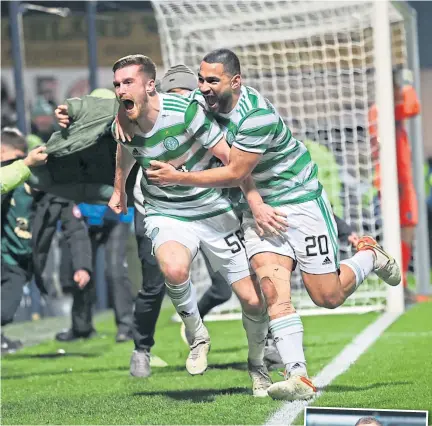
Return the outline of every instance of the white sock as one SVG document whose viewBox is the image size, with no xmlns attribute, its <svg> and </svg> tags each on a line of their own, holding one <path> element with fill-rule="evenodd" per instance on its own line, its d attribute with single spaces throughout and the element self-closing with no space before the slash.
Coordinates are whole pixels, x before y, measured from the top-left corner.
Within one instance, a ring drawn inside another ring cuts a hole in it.
<svg viewBox="0 0 432 426">
<path fill-rule="evenodd" d="M 356 279 L 356 289 L 374 269 L 374 261 L 375 257 L 374 253 L 370 250 L 365 250 L 357 252 L 352 258 L 341 261 L 341 263 L 347 266 L 354 272 Z"/>
<path fill-rule="evenodd" d="M 180 316 L 185 325 L 188 335 L 194 337 L 199 334 L 203 327 L 203 323 L 198 310 L 197 302 L 196 291 L 189 278 L 187 281 L 179 285 L 175 285 L 165 282 L 167 289 L 167 293 L 171 300 L 177 312 Z"/>
<path fill-rule="evenodd" d="M 243 326 L 246 332 L 248 343 L 248 359 L 251 364 L 255 366 L 259 366 L 263 365 L 264 350 L 268 332 L 269 322 L 267 313 L 265 312 L 258 316 L 247 315 L 243 310 L 242 315 Z"/>
<path fill-rule="evenodd" d="M 301 319 L 297 312 L 283 317 L 272 320 L 269 322 L 270 330 L 282 361 L 285 365 L 288 373 L 294 365 L 299 364 L 301 368 L 304 368 L 306 375 L 306 362 L 303 347 L 303 327 Z"/>
</svg>

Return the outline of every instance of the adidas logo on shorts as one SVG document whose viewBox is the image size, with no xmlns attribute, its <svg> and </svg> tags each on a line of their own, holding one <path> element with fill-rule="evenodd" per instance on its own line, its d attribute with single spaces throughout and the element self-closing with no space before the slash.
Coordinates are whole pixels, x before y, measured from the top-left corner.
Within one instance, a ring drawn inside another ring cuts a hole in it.
<svg viewBox="0 0 432 426">
<path fill-rule="evenodd" d="M 332 262 L 328 256 L 327 255 L 322 264 L 323 266 L 326 265 L 332 264 Z"/>
</svg>

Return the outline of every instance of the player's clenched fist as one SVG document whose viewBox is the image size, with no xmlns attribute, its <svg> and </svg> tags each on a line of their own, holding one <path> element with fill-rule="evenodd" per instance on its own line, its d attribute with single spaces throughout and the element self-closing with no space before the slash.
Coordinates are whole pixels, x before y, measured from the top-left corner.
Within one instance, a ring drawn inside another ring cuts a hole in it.
<svg viewBox="0 0 432 426">
<path fill-rule="evenodd" d="M 110 200 L 108 205 L 116 214 L 120 214 L 122 213 L 126 214 L 128 213 L 127 204 L 127 196 L 125 192 L 114 191 L 114 192 Z"/>
</svg>

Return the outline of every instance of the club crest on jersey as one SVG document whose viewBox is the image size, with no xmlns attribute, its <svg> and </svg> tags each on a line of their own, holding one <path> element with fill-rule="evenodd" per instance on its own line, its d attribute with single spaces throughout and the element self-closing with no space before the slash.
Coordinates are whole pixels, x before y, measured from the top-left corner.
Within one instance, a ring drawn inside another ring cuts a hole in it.
<svg viewBox="0 0 432 426">
<path fill-rule="evenodd" d="M 168 151 L 172 151 L 176 150 L 179 146 L 179 141 L 174 137 L 170 137 L 172 136 L 168 137 L 163 141 L 163 143 L 165 147 Z"/>
<path fill-rule="evenodd" d="M 226 141 L 227 139 L 228 144 L 232 145 L 235 139 L 235 135 L 234 134 L 230 129 L 227 134 Z"/>
<path fill-rule="evenodd" d="M 155 239 L 159 232 L 159 228 L 157 227 L 156 227 L 151 231 L 150 235 L 150 239 L 153 240 Z"/>
</svg>

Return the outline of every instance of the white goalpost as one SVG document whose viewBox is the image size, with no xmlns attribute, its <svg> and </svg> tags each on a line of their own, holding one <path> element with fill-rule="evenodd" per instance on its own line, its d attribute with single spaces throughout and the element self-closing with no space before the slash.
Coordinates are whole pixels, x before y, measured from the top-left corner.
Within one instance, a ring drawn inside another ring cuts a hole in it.
<svg viewBox="0 0 432 426">
<path fill-rule="evenodd" d="M 376 88 L 376 102 L 379 113 L 378 118 L 378 138 L 380 142 L 380 153 L 382 181 L 381 186 L 381 208 L 382 212 L 384 241 L 387 246 L 392 248 L 393 254 L 400 265 L 402 265 L 399 211 L 398 178 L 397 172 L 396 145 L 392 73 L 391 40 L 389 25 L 383 25 L 382 22 L 389 23 L 390 9 L 390 2 L 375 0 L 374 17 L 374 28 L 375 62 L 376 78 L 375 82 Z M 391 287 L 387 289 L 387 310 L 392 313 L 399 313 L 404 311 L 404 300 L 402 284 L 398 287 Z"/>
<path fill-rule="evenodd" d="M 223 47 L 233 49 L 240 58 L 244 83 L 255 88 L 270 99 L 298 139 L 305 141 L 320 169 L 319 176 L 332 202 L 335 213 L 352 225 L 358 234 L 368 234 L 378 238 L 400 262 L 400 242 L 392 84 L 392 66 L 406 65 L 406 39 L 403 17 L 389 1 L 319 1 L 257 0 L 251 1 L 229 0 L 210 1 L 154 0 L 153 5 L 157 19 L 165 68 L 178 64 L 184 64 L 196 71 L 203 56 L 215 48 Z M 316 308 L 305 289 L 297 271 L 293 276 L 292 304 L 304 315 L 313 313 L 364 312 L 386 308 L 392 311 L 403 310 L 402 286 L 390 290 L 373 275 L 341 307 L 332 311 Z M 369 111 L 374 103 L 378 109 L 378 137 L 380 142 L 381 192 L 380 198 L 375 183 L 378 158 L 377 147 L 371 141 Z M 194 283 L 203 282 L 201 293 L 209 284 L 208 276 L 201 267 L 203 263 L 198 257 L 194 269 Z M 348 244 L 341 244 L 341 258 L 351 255 Z M 221 307 L 219 311 L 236 309 L 235 300 Z"/>
</svg>

